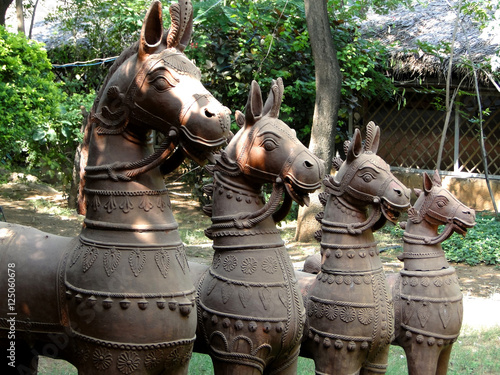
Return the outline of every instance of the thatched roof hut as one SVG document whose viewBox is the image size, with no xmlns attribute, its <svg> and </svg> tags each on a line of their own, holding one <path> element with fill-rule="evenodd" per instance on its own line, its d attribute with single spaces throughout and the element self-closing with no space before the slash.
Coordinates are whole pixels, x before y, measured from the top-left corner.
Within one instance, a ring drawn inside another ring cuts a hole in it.
<svg viewBox="0 0 500 375">
<path fill-rule="evenodd" d="M 392 75 L 396 80 L 423 79 L 443 82 L 448 68 L 449 54 L 443 52 L 437 55 L 431 54 L 419 45 L 419 41 L 437 46 L 441 43 L 451 43 L 457 17 L 457 0 L 436 0 L 424 5 L 415 2 L 413 9 L 402 7 L 385 15 L 369 14 L 367 20 L 363 22 L 361 30 L 363 35 L 373 40 L 378 40 L 390 47 Z M 500 71 L 500 21 L 500 6 L 495 13 L 497 21 L 488 21 L 485 28 L 481 29 L 481 24 L 468 15 L 461 13 L 454 45 L 453 73 L 462 77 L 471 69 L 464 65 L 465 60 L 472 60 L 475 64 L 488 66 L 490 71 Z M 489 80 L 486 74 L 481 74 L 483 83 Z"/>
<path fill-rule="evenodd" d="M 452 43 L 457 17 L 456 11 L 458 0 L 434 0 L 423 6 L 415 1 L 413 9 L 402 7 L 385 15 L 370 13 L 361 26 L 361 33 L 366 38 L 379 41 L 389 47 L 390 58 L 388 71 L 403 94 L 400 101 L 364 100 L 353 116 L 353 126 L 364 127 L 371 120 L 383 128 L 378 154 L 396 170 L 402 180 L 409 183 L 406 179 L 423 171 L 431 171 L 435 169 L 445 116 L 443 108 L 444 88 L 449 67 L 450 52 L 433 53 L 428 47 Z M 484 141 L 487 154 L 489 178 L 494 181 L 493 192 L 500 205 L 500 94 L 498 78 L 500 71 L 500 21 L 488 21 L 484 28 L 470 16 L 461 13 L 455 37 L 452 70 L 452 88 L 456 89 L 460 81 L 460 91 L 457 97 L 446 136 L 440 170 L 446 177 L 449 187 L 460 200 L 477 209 L 492 209 L 491 198 L 484 182 L 486 167 L 483 162 L 477 127 L 478 102 L 473 85 L 470 63 L 482 68 L 479 72 L 480 96 L 483 111 L 486 107 L 491 113 L 483 118 Z M 500 20 L 500 5 L 489 14 Z"/>
</svg>

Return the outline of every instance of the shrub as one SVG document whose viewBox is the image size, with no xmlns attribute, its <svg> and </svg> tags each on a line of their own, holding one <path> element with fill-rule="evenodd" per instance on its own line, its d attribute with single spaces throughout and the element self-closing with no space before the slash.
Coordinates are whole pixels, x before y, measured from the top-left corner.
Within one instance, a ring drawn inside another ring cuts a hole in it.
<svg viewBox="0 0 500 375">
<path fill-rule="evenodd" d="M 64 96 L 59 87 L 51 70 L 51 65 L 41 44 L 31 40 L 27 40 L 23 34 L 13 34 L 6 31 L 4 27 L 0 26 L 0 114 L 0 160 L 2 164 L 24 163 L 26 156 L 30 151 L 38 149 L 39 139 L 35 134 L 42 129 L 51 129 L 58 120 L 60 103 L 64 100 Z"/>
<path fill-rule="evenodd" d="M 80 129 L 82 122 L 81 105 L 90 108 L 94 95 L 73 95 L 69 97 L 61 90 L 62 84 L 57 83 L 49 60 L 42 44 L 26 39 L 24 35 L 10 33 L 0 26 L 0 114 L 0 164 L 6 168 L 24 166 L 31 170 L 40 171 L 52 180 L 57 177 L 58 182 L 65 182 L 72 170 L 74 153 L 80 139 Z"/>
<path fill-rule="evenodd" d="M 500 264 L 500 221 L 496 220 L 494 216 L 490 214 L 479 214 L 476 219 L 477 223 L 474 228 L 469 229 L 465 238 L 456 233 L 441 245 L 445 251 L 448 260 L 456 262 L 463 262 L 469 265 L 476 265 L 480 263 L 484 263 L 488 265 Z"/>
</svg>

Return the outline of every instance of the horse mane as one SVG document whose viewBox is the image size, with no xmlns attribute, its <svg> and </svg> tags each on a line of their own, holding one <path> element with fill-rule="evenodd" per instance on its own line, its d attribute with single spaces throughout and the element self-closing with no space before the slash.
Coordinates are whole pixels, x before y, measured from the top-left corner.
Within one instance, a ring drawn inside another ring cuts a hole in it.
<svg viewBox="0 0 500 375">
<path fill-rule="evenodd" d="M 93 125 L 98 121 L 95 116 L 96 111 L 100 100 L 109 81 L 114 74 L 125 61 L 138 52 L 139 46 L 139 42 L 136 42 L 122 52 L 112 65 L 99 90 L 93 104 L 85 126 L 83 139 L 82 141 L 80 153 L 80 167 L 79 174 L 80 180 L 78 192 L 78 197 L 77 212 L 82 215 L 86 215 L 86 200 L 84 192 L 85 182 L 85 170 L 88 160 L 88 151 Z"/>
</svg>

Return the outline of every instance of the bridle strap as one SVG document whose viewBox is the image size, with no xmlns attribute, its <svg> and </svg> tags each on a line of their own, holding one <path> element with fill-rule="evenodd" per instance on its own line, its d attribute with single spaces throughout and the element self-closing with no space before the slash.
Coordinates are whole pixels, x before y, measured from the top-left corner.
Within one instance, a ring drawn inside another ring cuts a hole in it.
<svg viewBox="0 0 500 375">
<path fill-rule="evenodd" d="M 411 234 L 405 231 L 403 237 L 404 242 L 411 244 L 426 245 L 435 245 L 444 241 L 450 237 L 453 233 L 454 229 L 454 224 L 450 221 L 444 228 L 443 232 L 434 237 Z"/>
<path fill-rule="evenodd" d="M 241 229 L 246 228 L 244 229 L 252 228 L 272 215 L 277 209 L 281 200 L 282 195 L 284 191 L 284 185 L 279 177 L 273 185 L 273 189 L 270 197 L 266 204 L 258 210 L 254 212 L 245 212 L 226 216 L 212 217 L 212 221 L 213 223 L 210 228 L 211 230 L 235 228 Z M 219 175 L 219 182 L 222 182 L 222 180 Z"/>
<path fill-rule="evenodd" d="M 346 223 L 334 222 L 323 219 L 321 221 L 323 231 L 332 233 L 345 234 L 358 235 L 372 227 L 381 217 L 382 213 L 380 206 L 376 204 L 373 208 L 372 212 L 369 217 L 365 221 L 357 223 L 352 223 L 348 224 Z"/>
<path fill-rule="evenodd" d="M 110 164 L 106 164 L 98 166 L 88 166 L 85 168 L 86 174 L 85 178 L 97 180 L 110 179 L 114 181 L 129 181 L 141 174 L 143 174 L 158 166 L 162 163 L 173 153 L 176 144 L 175 140 L 177 137 L 177 130 L 172 127 L 168 134 L 157 151 L 147 157 L 135 162 L 117 162 Z M 103 172 L 101 173 L 92 175 L 93 172 Z M 121 174 L 117 172 L 121 170 Z"/>
</svg>

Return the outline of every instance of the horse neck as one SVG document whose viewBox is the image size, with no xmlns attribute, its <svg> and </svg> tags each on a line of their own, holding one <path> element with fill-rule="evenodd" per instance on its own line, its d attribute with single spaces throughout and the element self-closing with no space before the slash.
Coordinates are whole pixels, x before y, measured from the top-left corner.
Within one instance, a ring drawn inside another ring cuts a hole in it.
<svg viewBox="0 0 500 375">
<path fill-rule="evenodd" d="M 438 270 L 450 267 L 445 257 L 445 253 L 442 249 L 441 244 L 442 240 L 438 234 L 438 225 L 432 224 L 424 219 L 417 221 L 408 220 L 403 239 L 404 243 L 403 248 L 404 253 L 397 257 L 404 262 L 404 269 L 412 271 L 427 271 Z"/>
<path fill-rule="evenodd" d="M 321 221 L 322 225 L 321 248 L 322 246 L 323 263 L 325 267 L 339 269 L 339 265 L 347 259 L 355 260 L 357 258 L 365 259 L 374 258 L 378 258 L 378 253 L 371 226 L 369 222 L 372 216 L 367 214 L 366 210 L 359 209 L 353 206 L 340 197 L 330 195 Z"/>
<path fill-rule="evenodd" d="M 137 170 L 153 152 L 153 146 L 144 139 L 140 139 L 126 132 L 116 135 L 99 135 L 95 129 L 89 144 L 89 156 L 86 170 L 84 194 L 86 195 L 87 209 L 82 236 L 95 240 L 123 242 L 127 243 L 148 242 L 155 244 L 176 243 L 181 244 L 177 232 L 177 224 L 172 214 L 170 202 L 163 178 L 158 168 L 153 168 L 128 179 L 127 172 L 131 166 Z"/>
<path fill-rule="evenodd" d="M 232 175 L 219 172 L 214 173 L 213 197 L 212 206 L 212 225 L 208 231 L 209 235 L 213 240 L 213 246 L 216 251 L 251 249 L 270 249 L 284 245 L 271 214 L 266 211 L 265 199 L 262 190 L 262 185 L 258 183 L 250 184 L 247 178 L 241 174 Z"/>
</svg>

